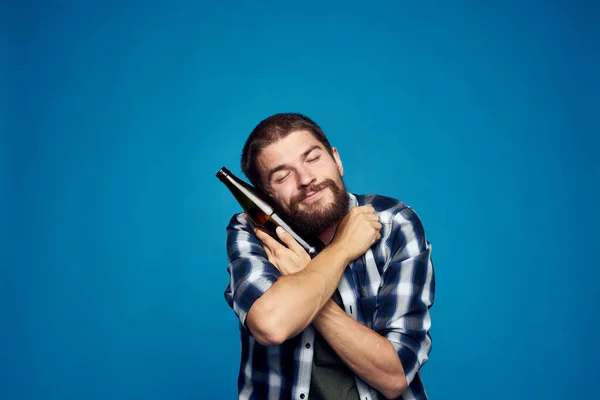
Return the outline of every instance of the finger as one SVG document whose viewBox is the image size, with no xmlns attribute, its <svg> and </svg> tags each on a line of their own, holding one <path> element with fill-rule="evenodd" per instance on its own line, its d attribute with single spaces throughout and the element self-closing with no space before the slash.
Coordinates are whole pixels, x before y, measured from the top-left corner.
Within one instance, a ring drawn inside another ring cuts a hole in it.
<svg viewBox="0 0 600 400">
<path fill-rule="evenodd" d="M 365 217 L 367 220 L 372 221 L 379 221 L 379 217 L 378 215 L 373 213 L 374 214 L 366 214 Z"/>
<path fill-rule="evenodd" d="M 368 206 L 355 206 L 357 207 L 353 207 L 350 211 L 351 214 L 367 214 L 371 212 Z"/>
<path fill-rule="evenodd" d="M 371 204 L 367 204 L 367 205 L 361 207 L 362 211 L 367 214 L 373 214 L 376 212 Z"/>
<path fill-rule="evenodd" d="M 265 250 L 265 252 L 268 248 L 268 245 L 265 243 L 268 243 L 268 235 L 260 229 L 258 228 L 254 228 L 253 230 L 258 239 L 261 241 L 262 246 Z"/>
<path fill-rule="evenodd" d="M 378 230 L 380 230 L 382 228 L 382 224 L 378 221 L 370 221 L 371 226 Z"/>
<path fill-rule="evenodd" d="M 263 246 L 265 252 L 267 256 L 268 261 L 272 263 L 273 263 L 274 259 L 273 254 L 271 250 L 267 245 Z"/>
<path fill-rule="evenodd" d="M 281 227 L 277 227 L 276 232 L 278 236 L 285 245 L 291 250 L 295 253 L 300 254 L 298 253 L 304 251 L 303 247 L 299 244 L 291 234 L 282 228 Z"/>
<path fill-rule="evenodd" d="M 270 262 L 277 267 L 276 263 L 276 259 L 273 251 L 269 245 L 269 243 L 275 242 L 278 246 L 280 244 L 278 243 L 272 239 L 272 237 L 265 232 L 259 229 L 256 229 L 255 231 L 257 235 L 262 242 L 263 246 L 262 246 L 264 250 L 268 260 Z"/>
<path fill-rule="evenodd" d="M 257 228 L 255 232 L 258 238 L 261 240 L 263 244 L 267 246 L 271 249 L 275 249 L 275 246 L 281 246 L 277 241 L 268 234 L 261 229 Z"/>
</svg>

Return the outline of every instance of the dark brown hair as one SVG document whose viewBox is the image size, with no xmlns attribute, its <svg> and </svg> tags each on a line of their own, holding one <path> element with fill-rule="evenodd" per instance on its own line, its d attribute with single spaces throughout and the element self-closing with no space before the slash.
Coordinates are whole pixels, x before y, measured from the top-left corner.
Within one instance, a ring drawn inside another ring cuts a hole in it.
<svg viewBox="0 0 600 400">
<path fill-rule="evenodd" d="M 262 190 L 266 189 L 261 181 L 256 161 L 260 153 L 264 148 L 278 140 L 282 139 L 293 132 L 301 130 L 306 130 L 312 133 L 317 140 L 322 143 L 329 153 L 333 155 L 332 148 L 326 136 L 320 127 L 311 119 L 299 113 L 280 113 L 271 116 L 261 121 L 254 129 L 249 136 L 244 146 L 242 154 L 241 167 L 243 172 L 254 186 Z"/>
</svg>

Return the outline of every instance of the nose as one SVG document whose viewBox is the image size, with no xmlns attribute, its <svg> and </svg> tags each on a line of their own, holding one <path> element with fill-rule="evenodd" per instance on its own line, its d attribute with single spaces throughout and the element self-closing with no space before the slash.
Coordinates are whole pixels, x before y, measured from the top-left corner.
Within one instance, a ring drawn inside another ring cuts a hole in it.
<svg viewBox="0 0 600 400">
<path fill-rule="evenodd" d="M 305 187 L 309 186 L 315 182 L 316 181 L 316 177 L 314 173 L 308 168 L 300 168 L 297 170 L 298 182 L 297 180 L 299 187 Z"/>
</svg>

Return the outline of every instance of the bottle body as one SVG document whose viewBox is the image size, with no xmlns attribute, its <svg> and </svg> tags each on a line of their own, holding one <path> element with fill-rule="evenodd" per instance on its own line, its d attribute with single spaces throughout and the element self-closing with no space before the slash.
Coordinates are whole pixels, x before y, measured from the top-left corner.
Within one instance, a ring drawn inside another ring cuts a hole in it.
<svg viewBox="0 0 600 400">
<path fill-rule="evenodd" d="M 317 238 L 309 237 L 302 237 L 285 221 L 281 218 L 267 200 L 265 195 L 261 193 L 255 188 L 233 175 L 230 171 L 223 167 L 217 172 L 216 176 L 227 186 L 253 223 L 279 241 L 276 231 L 278 225 L 291 234 L 294 238 L 307 252 L 312 258 L 324 248 L 324 244 Z"/>
</svg>

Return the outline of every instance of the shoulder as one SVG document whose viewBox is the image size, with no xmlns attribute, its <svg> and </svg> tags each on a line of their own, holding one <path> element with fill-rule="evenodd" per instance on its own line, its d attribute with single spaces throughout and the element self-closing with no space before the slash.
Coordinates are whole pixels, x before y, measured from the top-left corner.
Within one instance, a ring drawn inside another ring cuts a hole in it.
<svg viewBox="0 0 600 400">
<path fill-rule="evenodd" d="M 390 197 L 374 194 L 368 194 L 366 195 L 353 195 L 357 198 L 358 205 L 364 205 L 371 204 L 384 227 L 384 236 L 400 236 L 403 243 L 411 239 L 415 239 L 424 246 L 425 240 L 425 234 L 423 225 L 417 213 L 412 207 L 400 200 Z"/>
<path fill-rule="evenodd" d="M 370 204 L 378 211 L 382 211 L 395 208 L 402 208 L 408 206 L 400 200 L 390 197 L 377 194 L 353 194 L 357 199 L 359 205 L 365 205 Z"/>
<path fill-rule="evenodd" d="M 230 220 L 228 225 L 226 229 L 229 231 L 232 230 L 245 230 L 252 231 L 249 219 L 246 213 L 242 212 L 233 215 Z"/>
<path fill-rule="evenodd" d="M 402 201 L 391 197 L 375 194 L 358 195 L 354 194 L 360 206 L 369 204 L 372 205 L 379 217 L 382 223 L 392 223 L 396 218 L 405 219 L 409 219 L 418 218 L 412 208 Z"/>
<path fill-rule="evenodd" d="M 248 235 L 253 234 L 253 229 L 247 214 L 242 212 L 242 213 L 235 214 L 232 216 L 226 229 L 227 233 L 228 242 L 233 241 L 244 240 L 248 240 Z"/>
<path fill-rule="evenodd" d="M 254 253 L 259 251 L 258 246 L 259 242 L 254 233 L 248 217 L 246 213 L 239 213 L 232 216 L 226 228 L 227 236 L 227 249 L 230 257 L 236 257 L 245 252 L 251 251 L 250 252 Z"/>
</svg>

